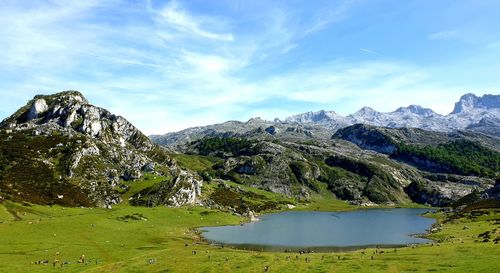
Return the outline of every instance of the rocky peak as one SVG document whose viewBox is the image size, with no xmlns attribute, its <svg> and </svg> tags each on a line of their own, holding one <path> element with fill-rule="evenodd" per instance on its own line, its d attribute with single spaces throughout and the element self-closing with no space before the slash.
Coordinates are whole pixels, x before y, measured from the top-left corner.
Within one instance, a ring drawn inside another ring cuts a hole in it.
<svg viewBox="0 0 500 273">
<path fill-rule="evenodd" d="M 379 112 L 374 109 L 370 107 L 365 106 L 350 116 L 355 117 L 373 116 L 380 114 L 380 112 Z"/>
<path fill-rule="evenodd" d="M 246 122 L 250 124 L 255 123 L 262 123 L 266 122 L 265 120 L 260 117 L 253 117 L 255 118 L 251 118 Z"/>
<path fill-rule="evenodd" d="M 428 117 L 437 115 L 434 111 L 428 108 L 425 108 L 421 106 L 417 105 L 411 105 L 407 107 L 401 107 L 394 111 L 393 113 L 406 114 L 413 114 L 421 116 Z"/>
<path fill-rule="evenodd" d="M 66 91 L 50 95 L 37 95 L 14 114 L 0 123 L 0 128 L 5 128 L 17 130 L 40 127 L 42 126 L 56 132 L 62 128 L 70 132 L 78 132 L 103 141 L 124 146 L 128 143 L 137 148 L 143 150 L 150 150 L 153 146 L 150 140 L 131 124 L 122 117 L 114 115 L 104 109 L 91 105 L 79 91 Z"/>
<path fill-rule="evenodd" d="M 471 93 L 463 95 L 460 99 L 455 105 L 453 112 L 450 114 L 456 114 L 471 111 L 475 109 L 500 109 L 500 95 L 495 95 L 487 94 L 479 97 Z"/>
</svg>

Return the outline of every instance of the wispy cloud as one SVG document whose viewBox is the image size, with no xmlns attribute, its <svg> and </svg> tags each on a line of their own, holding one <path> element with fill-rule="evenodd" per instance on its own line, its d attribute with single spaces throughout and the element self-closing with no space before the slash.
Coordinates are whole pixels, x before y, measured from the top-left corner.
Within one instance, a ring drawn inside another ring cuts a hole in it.
<svg viewBox="0 0 500 273">
<path fill-rule="evenodd" d="M 459 37 L 460 32 L 457 30 L 451 30 L 447 31 L 443 31 L 434 33 L 428 36 L 429 39 L 432 40 L 447 40 L 454 39 L 458 37 Z"/>
<path fill-rule="evenodd" d="M 221 21 L 216 18 L 194 16 L 182 8 L 179 3 L 175 1 L 171 1 L 163 8 L 159 12 L 155 11 L 157 20 L 161 23 L 165 23 L 178 31 L 199 36 L 205 38 L 223 41 L 233 41 L 235 37 L 230 33 L 220 33 L 205 29 L 201 26 L 219 26 Z"/>
<path fill-rule="evenodd" d="M 374 54 L 378 54 L 378 53 L 372 50 L 365 48 L 359 48 L 360 51 L 367 53 Z"/>
<path fill-rule="evenodd" d="M 321 11 L 313 16 L 313 23 L 305 30 L 304 34 L 308 35 L 319 31 L 323 29 L 332 23 L 337 22 L 344 19 L 348 17 L 348 13 L 349 7 L 355 3 L 352 1 L 331 1 L 328 5 L 324 7 Z"/>
</svg>

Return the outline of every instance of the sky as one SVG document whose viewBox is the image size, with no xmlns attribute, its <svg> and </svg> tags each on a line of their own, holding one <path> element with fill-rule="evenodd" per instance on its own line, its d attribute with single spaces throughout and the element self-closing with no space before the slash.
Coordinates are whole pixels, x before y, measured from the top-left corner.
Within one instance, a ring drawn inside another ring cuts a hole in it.
<svg viewBox="0 0 500 273">
<path fill-rule="evenodd" d="M 187 128 L 233 120 L 245 121 L 255 116 L 270 120 L 304 112 L 324 109 L 347 115 L 366 105 L 383 112 L 393 111 L 400 106 L 418 104 L 444 114 L 451 112 L 454 104 L 464 93 L 487 94 L 500 94 L 500 1 L 420 0 L 281 0 L 219 0 L 215 1 L 103 0 L 68 1 L 64 0 L 0 0 L 0 120 L 8 117 L 36 94 L 50 94 L 66 90 L 79 90 L 93 104 L 125 117 L 146 134 L 162 134 Z"/>
</svg>

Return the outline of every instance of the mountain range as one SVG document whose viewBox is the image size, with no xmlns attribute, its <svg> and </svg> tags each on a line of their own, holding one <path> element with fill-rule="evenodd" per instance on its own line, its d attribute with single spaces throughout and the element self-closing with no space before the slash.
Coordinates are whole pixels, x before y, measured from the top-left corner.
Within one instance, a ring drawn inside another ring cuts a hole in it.
<svg viewBox="0 0 500 273">
<path fill-rule="evenodd" d="M 272 121 L 268 121 L 257 118 L 251 119 L 247 122 L 229 121 L 224 123 L 206 126 L 189 128 L 178 132 L 149 136 L 153 141 L 166 146 L 176 146 L 207 136 L 218 134 L 252 134 L 252 131 L 260 129 L 268 131 L 270 135 L 280 138 L 291 139 L 301 138 L 306 139 L 323 139 L 328 138 L 337 130 L 355 124 L 363 124 L 393 128 L 418 128 L 431 131 L 448 132 L 459 130 L 467 130 L 500 137 L 500 95 L 484 95 L 480 97 L 470 93 L 462 96 L 449 115 L 441 115 L 428 108 L 415 105 L 411 105 L 407 107 L 401 107 L 392 112 L 379 112 L 369 107 L 364 107 L 353 114 L 344 117 L 333 111 L 322 110 L 315 112 L 308 112 L 288 117 L 283 120 L 276 119 Z"/>
</svg>

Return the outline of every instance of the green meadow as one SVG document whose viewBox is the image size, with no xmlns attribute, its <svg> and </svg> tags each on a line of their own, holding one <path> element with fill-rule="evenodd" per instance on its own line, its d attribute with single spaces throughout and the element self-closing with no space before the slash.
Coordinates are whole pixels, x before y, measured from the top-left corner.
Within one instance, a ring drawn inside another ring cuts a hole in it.
<svg viewBox="0 0 500 273">
<path fill-rule="evenodd" d="M 430 215 L 442 223 L 442 229 L 430 236 L 436 243 L 395 249 L 370 249 L 336 253 L 318 253 L 306 254 L 248 251 L 210 245 L 200 239 L 194 228 L 202 226 L 237 224 L 247 219 L 199 207 L 172 208 L 160 207 L 150 208 L 121 205 L 111 209 L 89 208 L 75 208 L 21 204 L 4 201 L 0 206 L 0 272 L 263 272 L 268 265 L 268 272 L 500 272 L 500 245 L 495 243 L 495 239 L 500 237 L 500 211 L 484 211 L 468 213 L 459 218 L 443 223 L 446 214 L 441 213 Z M 323 209 L 320 203 L 298 208 Z M 337 209 L 353 209 L 339 203 Z M 36 264 L 34 262 L 48 260 L 49 264 Z M 83 254 L 86 263 L 77 263 Z M 54 267 L 53 262 L 56 258 L 59 262 Z M 327 208 L 335 211 L 336 205 Z"/>
</svg>

